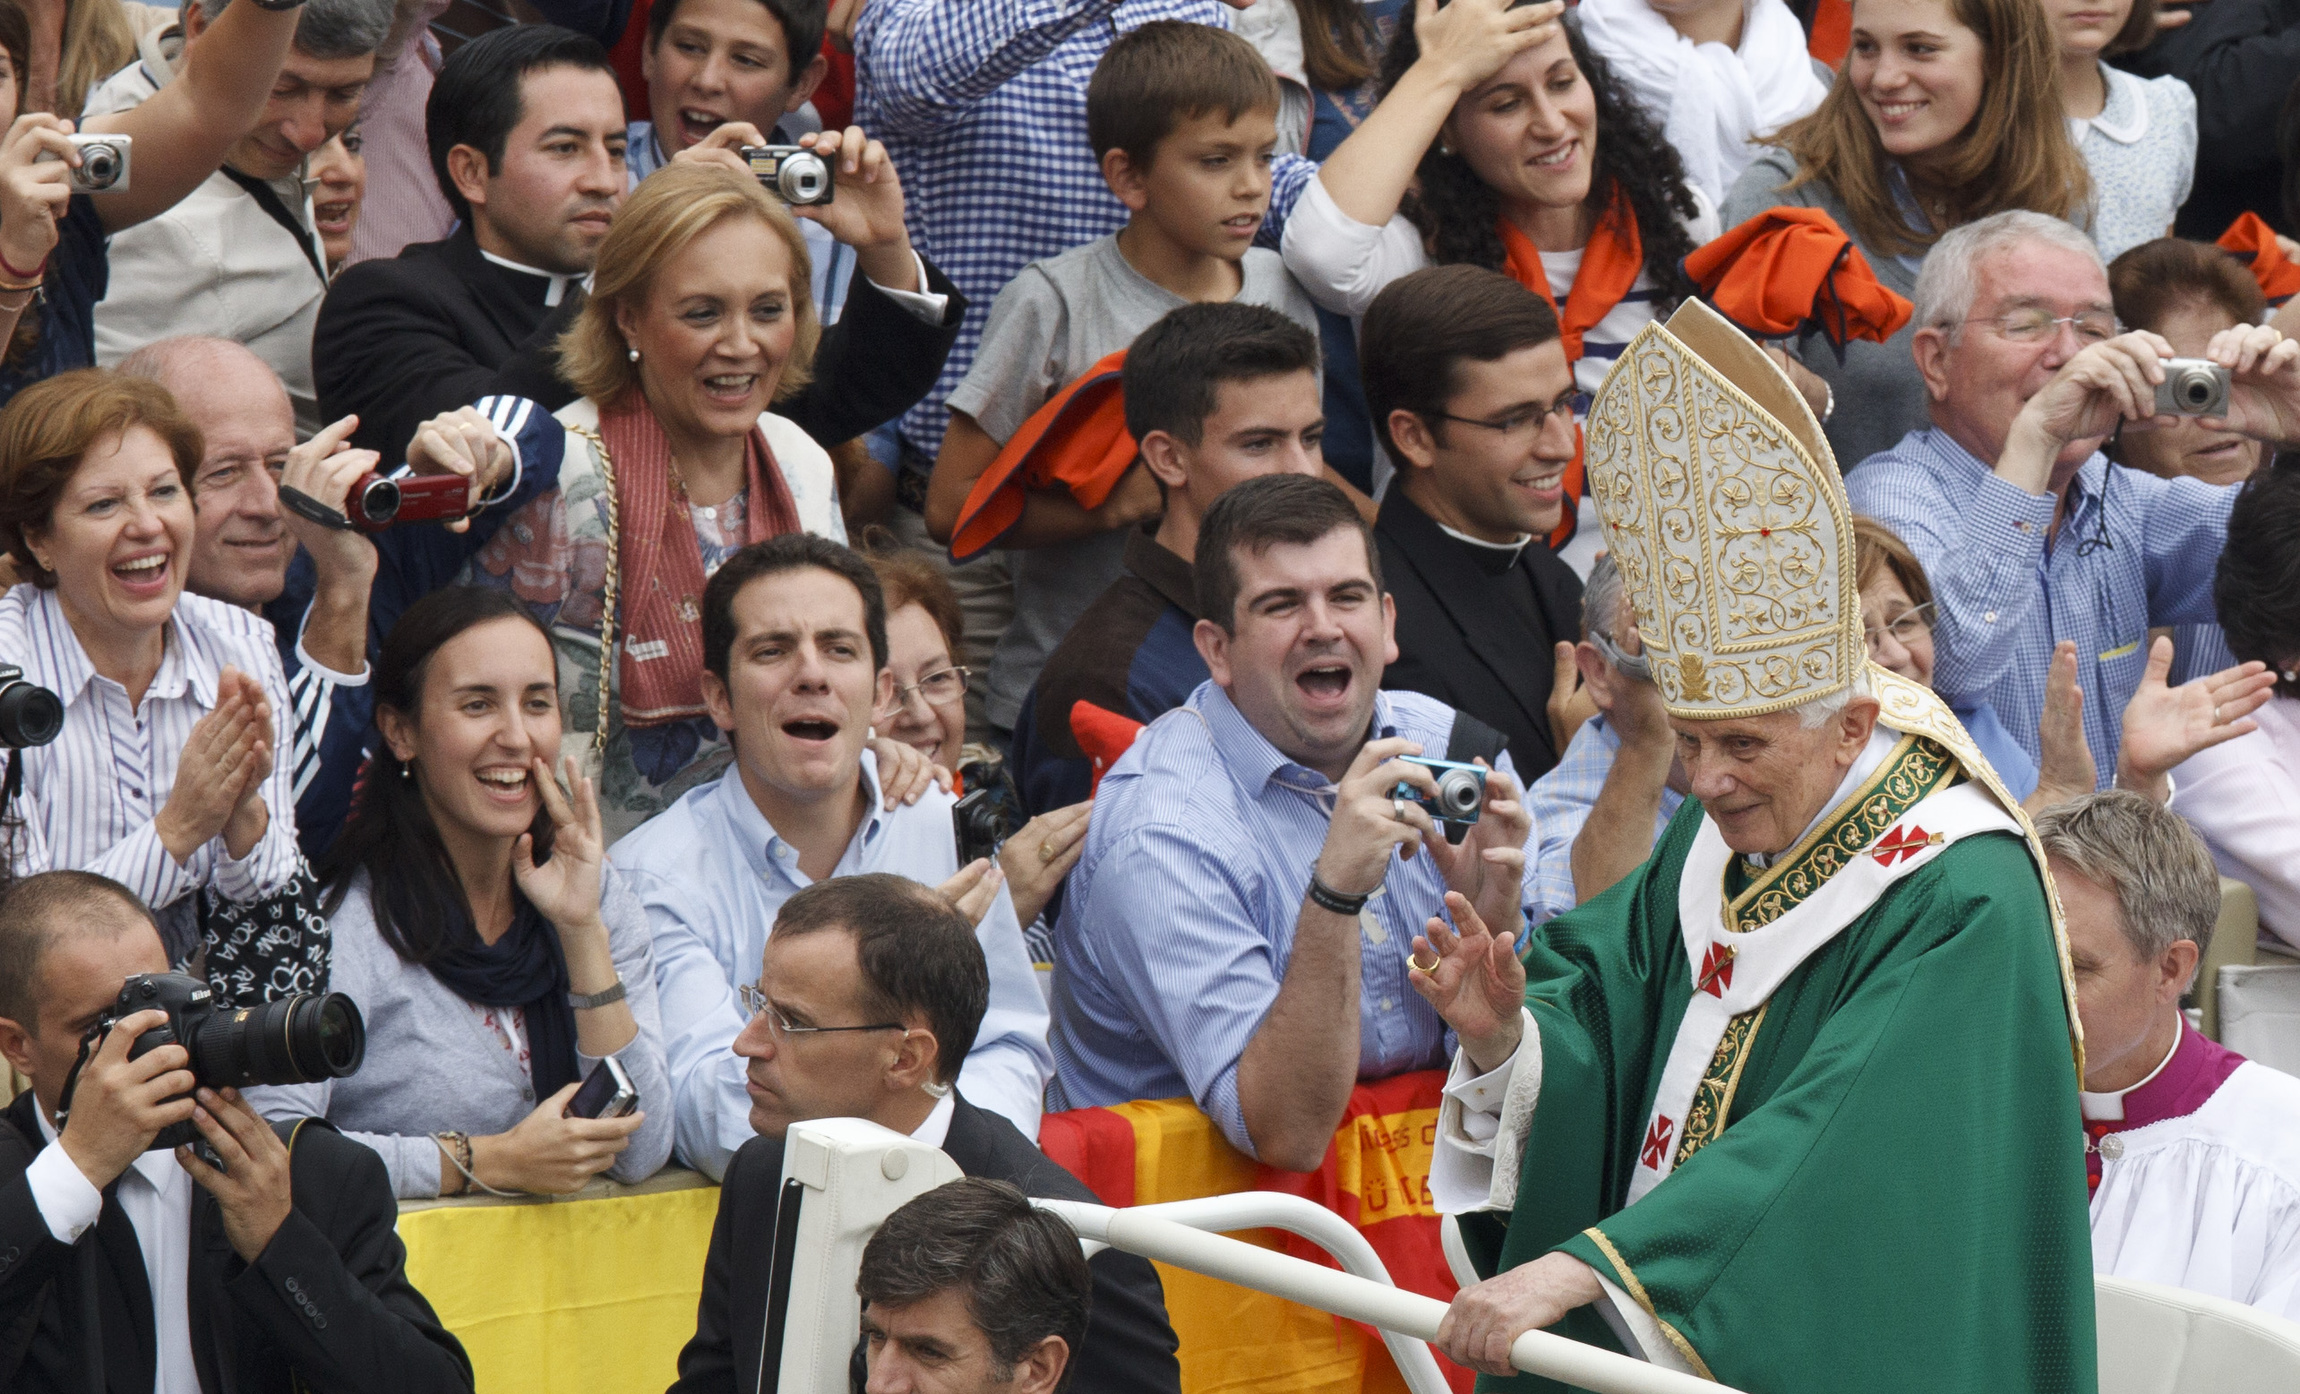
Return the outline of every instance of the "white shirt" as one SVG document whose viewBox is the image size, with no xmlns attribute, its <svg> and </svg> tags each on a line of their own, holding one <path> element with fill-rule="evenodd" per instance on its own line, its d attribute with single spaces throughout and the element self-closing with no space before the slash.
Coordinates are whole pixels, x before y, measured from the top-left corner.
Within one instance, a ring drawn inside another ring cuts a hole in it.
<svg viewBox="0 0 2300 1394">
<path fill-rule="evenodd" d="M 2261 924 L 2293 947 L 2300 947 L 2300 700 L 2279 696 L 2253 715 L 2258 730 L 2198 753 L 2179 766 L 2171 808 L 2191 823 L 2211 849 L 2222 875 L 2248 883 L 2256 893 Z"/>
<path fill-rule="evenodd" d="M 136 1234 L 152 1295 L 157 1347 L 155 1394 L 202 1394 L 190 1341 L 188 1299 L 191 1200 L 194 1182 L 170 1151 L 146 1151 L 120 1176 L 113 1194 Z M 44 1108 L 33 1108 L 47 1144 L 24 1173 L 36 1206 L 53 1236 L 61 1243 L 74 1244 L 99 1221 L 104 1197 L 64 1151 Z"/>
<path fill-rule="evenodd" d="M 921 1124 L 910 1136 L 915 1140 L 926 1143 L 939 1149 L 944 1146 L 955 1109 L 955 1090 L 949 1090 L 942 1094 Z"/>
<path fill-rule="evenodd" d="M 90 870 L 120 881 L 157 912 L 182 903 L 182 909 L 162 919 L 172 952 L 187 948 L 192 892 L 204 886 L 237 903 L 251 903 L 288 885 L 298 863 L 293 811 L 294 715 L 271 625 L 253 613 L 186 592 L 165 628 L 163 659 L 139 706 L 130 702 L 125 688 L 97 672 L 62 611 L 56 592 L 24 583 L 0 596 L 0 654 L 22 665 L 26 679 L 54 691 L 65 707 L 62 730 L 53 744 L 22 752 L 23 794 L 16 810 L 25 823 L 12 851 L 18 876 L 59 868 Z M 273 768 L 262 791 L 270 812 L 269 827 L 244 859 L 233 859 L 219 835 L 179 864 L 162 843 L 154 822 L 172 790 L 183 751 L 195 723 L 215 708 L 221 672 L 228 665 L 258 680 L 270 703 L 274 727 Z"/>
</svg>

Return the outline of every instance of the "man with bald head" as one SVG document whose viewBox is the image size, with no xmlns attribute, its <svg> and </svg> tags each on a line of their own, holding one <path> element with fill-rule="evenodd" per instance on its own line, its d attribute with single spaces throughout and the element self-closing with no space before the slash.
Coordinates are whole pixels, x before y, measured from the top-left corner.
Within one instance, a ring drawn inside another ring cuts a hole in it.
<svg viewBox="0 0 2300 1394">
<path fill-rule="evenodd" d="M 130 1042 L 167 1021 L 160 1010 L 139 1010 L 98 1031 L 132 975 L 168 973 L 168 957 L 150 913 L 126 887 L 90 872 L 58 871 L 25 878 L 0 901 L 0 1053 L 32 1086 L 0 1114 L 0 1385 L 21 1394 L 114 1387 L 197 1394 L 231 1371 L 237 1389 L 272 1394 L 305 1387 L 393 1394 L 447 1394 L 472 1388 L 465 1353 L 406 1278 L 391 1186 L 377 1156 L 323 1125 L 270 1127 L 235 1091 L 198 1085 L 185 1047 L 169 1044 L 130 1058 Z M 189 1122 L 223 1165 L 220 1169 L 188 1147 L 157 1146 L 164 1129 Z"/>
<path fill-rule="evenodd" d="M 118 369 L 166 386 L 201 433 L 205 449 L 191 485 L 197 522 L 186 586 L 191 592 L 260 612 L 277 627 L 294 715 L 296 816 L 306 855 L 317 857 L 343 823 L 372 715 L 365 658 L 373 624 L 376 640 L 411 599 L 451 575 L 490 533 L 483 525 L 452 535 L 435 526 L 393 530 L 381 549 L 362 533 L 331 529 L 282 507 L 281 489 L 292 487 L 340 512 L 352 483 L 370 470 L 390 471 L 375 452 L 347 445 L 359 419 L 344 417 L 299 446 L 289 393 L 271 366 L 244 346 L 218 337 L 188 336 L 155 341 L 125 357 Z M 480 472 L 483 486 L 516 507 L 538 482 L 515 478 L 507 452 L 468 408 L 424 423 L 408 453 L 417 472 Z M 385 579 L 383 603 L 376 606 L 379 569 Z"/>
</svg>

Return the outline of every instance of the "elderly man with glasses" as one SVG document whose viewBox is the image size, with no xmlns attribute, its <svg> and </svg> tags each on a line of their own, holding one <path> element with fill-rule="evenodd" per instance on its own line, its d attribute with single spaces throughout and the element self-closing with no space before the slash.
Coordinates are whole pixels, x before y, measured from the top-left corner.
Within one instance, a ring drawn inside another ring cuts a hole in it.
<svg viewBox="0 0 2300 1394">
<path fill-rule="evenodd" d="M 968 1048 L 945 1041 L 946 1059 L 965 1056 L 959 1081 L 976 1102 L 1034 1138 L 1052 1060 L 1046 1042 L 1048 1015 L 1004 881 L 989 859 L 959 867 L 952 824 L 953 797 L 939 789 L 888 810 L 868 741 L 873 715 L 892 693 L 883 590 L 869 563 L 839 544 L 800 533 L 744 547 L 722 565 L 705 588 L 700 624 L 705 702 L 715 723 L 732 736 L 734 763 L 613 846 L 609 855 L 646 906 L 655 932 L 656 975 L 667 1030 L 677 1155 L 717 1179 L 753 1132 L 756 1095 L 732 1046 L 759 1008 L 744 1001 L 737 987 L 756 971 L 784 905 L 808 887 L 864 873 L 890 873 L 943 890 L 972 922 L 989 972 L 987 1007 Z M 823 1023 L 785 1012 L 795 1027 L 820 1029 L 862 1022 L 854 1037 L 893 1030 L 887 1013 Z"/>
<path fill-rule="evenodd" d="M 2064 222 L 2029 212 L 2008 212 L 1953 230 L 1933 248 L 1916 287 L 1915 359 L 1927 385 L 1932 423 L 1847 473 L 1846 486 L 1855 509 L 1890 526 L 1912 549 L 1934 582 L 1935 688 L 1954 706 L 1986 701 L 2033 759 L 2043 753 L 2039 730 L 2056 664 L 2081 696 L 2080 720 L 2098 786 L 2120 775 L 2118 757 L 2127 704 L 2147 681 L 2161 683 L 2173 660 L 2169 639 L 2150 644 L 2151 627 L 2213 622 L 2212 582 L 2235 489 L 2114 469 L 2100 449 L 2120 430 L 2142 430 L 2180 420 L 2156 410 L 2171 345 L 2147 330 L 2120 334 L 2103 265 L 2088 237 Z M 2213 337 L 2205 356 L 2232 373 L 2226 413 L 2204 423 L 2280 444 L 2300 440 L 2300 346 L 2263 326 L 2238 326 Z M 2251 729 L 2244 702 L 2218 700 L 2210 680 L 2180 688 L 2198 736 L 2231 736 Z"/>
</svg>

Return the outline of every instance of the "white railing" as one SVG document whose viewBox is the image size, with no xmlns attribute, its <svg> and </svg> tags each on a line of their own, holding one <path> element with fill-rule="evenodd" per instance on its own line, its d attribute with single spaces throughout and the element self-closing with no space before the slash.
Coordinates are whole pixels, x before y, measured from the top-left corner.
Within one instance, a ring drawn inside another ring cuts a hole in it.
<svg viewBox="0 0 2300 1394">
<path fill-rule="evenodd" d="M 1445 1387 L 1425 1343 L 1434 1338 L 1448 1307 L 1441 1301 L 1394 1287 L 1370 1245 L 1340 1218 L 1304 1199 L 1274 1192 L 1249 1192 L 1125 1209 L 1041 1198 L 1033 1203 L 1063 1217 L 1085 1241 L 1117 1248 L 1207 1276 L 1269 1293 L 1381 1329 L 1414 1394 L 1439 1394 Z M 1528 1331 L 1514 1341 L 1509 1356 L 1516 1369 L 1603 1394 L 1736 1394 L 1723 1386 L 1543 1331 Z M 1279 1227 L 1321 1244 L 1353 1271 L 1337 1271 L 1206 1230 Z M 1396 1355 L 1402 1345 L 1420 1358 Z"/>
</svg>

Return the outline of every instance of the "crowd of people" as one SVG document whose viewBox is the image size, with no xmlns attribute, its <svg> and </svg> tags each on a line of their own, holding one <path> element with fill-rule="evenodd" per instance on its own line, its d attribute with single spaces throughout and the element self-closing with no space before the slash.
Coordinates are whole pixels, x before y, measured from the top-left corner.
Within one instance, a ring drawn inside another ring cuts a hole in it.
<svg viewBox="0 0 2300 1394">
<path fill-rule="evenodd" d="M 2300 22 L 2270 0 L 1383 0 L 560 0 L 474 38 L 434 30 L 442 0 L 0 0 L 0 658 L 61 708 L 51 740 L 7 738 L 0 1049 L 26 1086 L 0 1121 L 0 1386 L 163 1389 L 468 1389 L 471 1364 L 404 1273 L 396 1200 L 565 1193 L 685 1165 L 721 1184 L 685 1394 L 756 1386 L 784 1136 L 795 1121 L 859 1116 L 944 1149 L 969 1179 L 895 1214 L 862 1257 L 868 1388 L 1179 1391 L 1176 1340 L 1146 1261 L 1078 1246 L 1025 1197 L 1093 1198 L 1035 1145 L 1045 1112 L 1186 1097 L 1249 1159 L 1317 1170 L 1360 1082 L 1448 1070 L 1430 1187 L 1480 1266 L 1437 1344 L 1488 1373 L 1537 1325 L 1761 1388 L 2089 1388 L 2092 1273 L 2170 1282 L 2300 1322 L 2300 1083 L 2208 1040 L 2183 1011 L 2230 878 L 2252 888 L 2264 950 L 2300 956 Z M 227 1007 L 343 993 L 365 1024 L 357 1072 L 238 1090 L 196 1073 L 122 985 L 174 971 Z M 1891 1285 L 1935 1331 L 1974 1304 L 2030 1313 L 1948 1354 L 1830 1354 L 1810 1314 L 1847 1284 Z M 1813 1260 L 1850 1199 L 1812 1181 L 1838 1161 L 1876 1202 L 1871 1267 Z M 570 1106 L 598 1078 L 636 1099 L 619 1113 Z"/>
</svg>

